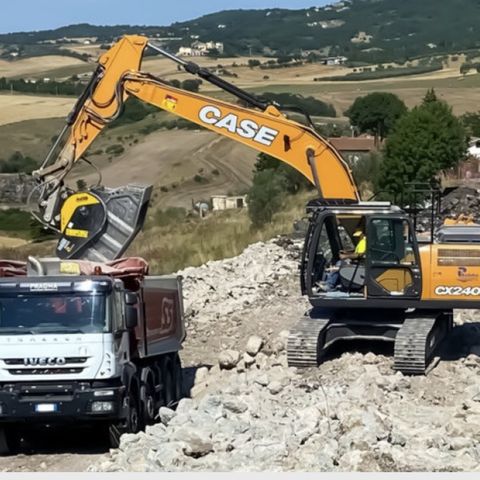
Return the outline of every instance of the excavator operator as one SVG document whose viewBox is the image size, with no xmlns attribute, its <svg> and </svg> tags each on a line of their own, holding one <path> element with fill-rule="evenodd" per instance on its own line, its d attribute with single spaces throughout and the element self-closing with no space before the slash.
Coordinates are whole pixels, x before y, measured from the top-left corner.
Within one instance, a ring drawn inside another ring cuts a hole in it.
<svg viewBox="0 0 480 480">
<path fill-rule="evenodd" d="M 340 260 L 337 261 L 334 266 L 330 267 L 327 271 L 326 279 L 324 282 L 320 282 L 319 289 L 325 292 L 334 291 L 340 283 L 340 269 L 345 266 L 354 263 L 361 263 L 365 256 L 367 245 L 367 241 L 365 231 L 363 227 L 358 227 L 352 236 L 357 239 L 357 243 L 353 251 L 347 251 L 341 250 L 339 253 Z"/>
</svg>

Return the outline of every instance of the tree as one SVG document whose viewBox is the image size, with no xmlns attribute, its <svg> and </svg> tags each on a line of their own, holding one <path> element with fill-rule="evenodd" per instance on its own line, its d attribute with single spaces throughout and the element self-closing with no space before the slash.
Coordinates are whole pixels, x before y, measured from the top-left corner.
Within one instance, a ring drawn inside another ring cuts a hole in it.
<svg viewBox="0 0 480 480">
<path fill-rule="evenodd" d="M 255 174 L 268 170 L 281 179 L 281 183 L 284 187 L 286 193 L 293 194 L 298 193 L 301 189 L 310 188 L 311 184 L 302 174 L 292 167 L 273 157 L 263 153 L 261 153 L 257 156 L 257 160 L 255 166 Z"/>
<path fill-rule="evenodd" d="M 467 133 L 470 137 L 480 137 L 480 112 L 468 112 L 460 117 L 460 120 L 465 129 Z"/>
<path fill-rule="evenodd" d="M 382 140 L 390 133 L 398 119 L 402 117 L 407 111 L 407 109 L 403 101 L 399 99 L 396 95 L 389 93 L 375 92 L 366 96 L 357 98 L 350 108 L 346 112 L 347 117 L 349 118 L 352 125 L 356 127 L 362 132 L 368 132 L 374 134 L 377 140 L 379 138 Z"/>
<path fill-rule="evenodd" d="M 261 62 L 257 59 L 249 59 L 248 62 L 248 66 L 251 68 L 257 67 L 261 65 Z"/>
<path fill-rule="evenodd" d="M 436 102 L 440 101 L 439 100 L 434 89 L 435 88 L 432 88 L 428 90 L 422 102 L 424 105 Z"/>
<path fill-rule="evenodd" d="M 36 169 L 38 165 L 36 161 L 28 156 L 24 156 L 20 151 L 15 151 L 9 158 L 8 160 L 0 160 L 0 173 L 24 173 L 29 174 Z"/>
<path fill-rule="evenodd" d="M 280 176 L 276 175 L 274 170 L 266 169 L 255 174 L 252 186 L 248 194 L 248 206 L 249 216 L 255 228 L 259 228 L 266 224 L 271 222 L 274 214 L 279 211 L 282 205 L 286 187 L 284 183 L 284 179 Z"/>
<path fill-rule="evenodd" d="M 197 79 L 188 79 L 182 82 L 182 88 L 185 90 L 190 91 L 195 93 L 199 91 L 202 81 Z"/>
<path fill-rule="evenodd" d="M 284 55 L 277 58 L 277 64 L 281 65 L 285 65 L 291 62 L 292 58 L 289 56 Z"/>
<path fill-rule="evenodd" d="M 382 160 L 381 154 L 377 152 L 373 152 L 361 157 L 351 166 L 352 173 L 356 184 L 361 192 L 362 198 L 369 198 L 374 194 L 375 187 L 378 183 L 378 176 L 381 168 Z"/>
<path fill-rule="evenodd" d="M 384 160 L 380 170 L 379 185 L 380 189 L 398 193 L 409 191 L 406 186 L 409 182 L 428 183 L 433 181 L 440 171 L 454 167 L 465 157 L 467 148 L 466 133 L 460 121 L 453 115 L 450 107 L 446 102 L 432 99 L 431 91 L 426 96 L 422 104 L 400 118 L 393 132 L 387 140 L 384 155 Z"/>
</svg>

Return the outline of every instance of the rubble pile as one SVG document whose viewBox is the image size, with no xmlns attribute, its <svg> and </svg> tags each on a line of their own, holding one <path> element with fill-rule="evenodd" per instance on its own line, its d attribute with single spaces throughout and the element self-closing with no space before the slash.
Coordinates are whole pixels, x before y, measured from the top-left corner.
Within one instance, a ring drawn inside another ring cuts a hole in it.
<svg viewBox="0 0 480 480">
<path fill-rule="evenodd" d="M 276 354 L 254 353 L 264 341 L 257 337 L 247 341 L 245 351 L 221 352 L 217 364 L 210 368 L 202 367 L 197 370 L 192 398 L 182 399 L 175 411 L 162 407 L 159 412 L 159 422 L 138 435 L 123 435 L 119 450 L 114 450 L 89 470 L 106 472 L 121 471 L 306 471 L 479 471 L 480 391 L 477 372 L 480 364 L 477 355 L 469 355 L 461 361 L 440 363 L 427 377 L 408 377 L 392 371 L 392 358 L 374 354 L 346 353 L 313 370 L 301 373 L 293 368 L 288 368 L 284 349 Z M 284 346 L 288 332 L 282 332 L 278 339 Z"/>
<path fill-rule="evenodd" d="M 459 187 L 442 197 L 440 204 L 440 211 L 434 215 L 434 229 L 439 229 L 447 218 L 454 219 L 461 217 L 471 217 L 476 223 L 480 223 L 480 190 L 469 187 Z M 431 202 L 427 201 L 423 207 L 425 209 L 417 214 L 417 231 L 422 233 L 430 232 L 432 220 Z"/>
<path fill-rule="evenodd" d="M 459 187 L 444 197 L 442 198 L 441 211 L 440 210 L 442 220 L 448 217 L 452 218 L 456 218 L 460 215 L 472 215 L 476 222 L 480 222 L 480 191 L 476 189 L 468 187 Z"/>
<path fill-rule="evenodd" d="M 183 278 L 185 313 L 187 328 L 187 337 L 182 354 L 184 365 L 195 365 L 199 362 L 212 364 L 216 362 L 218 351 L 237 348 L 239 342 L 258 332 L 273 338 L 281 331 L 288 328 L 309 309 L 310 305 L 307 299 L 301 296 L 298 269 L 303 241 L 290 239 L 286 237 L 279 237 L 271 241 L 257 243 L 249 246 L 238 257 L 217 261 L 212 261 L 200 267 L 190 267 L 178 272 Z"/>
<path fill-rule="evenodd" d="M 182 399 L 175 411 L 164 407 L 158 412 L 158 422 L 137 435 L 123 435 L 119 449 L 112 450 L 90 467 L 91 471 L 111 472 L 122 471 L 384 471 L 480 471 L 480 385 L 478 381 L 480 362 L 480 328 L 475 322 L 478 311 L 459 312 L 456 316 L 456 328 L 441 354 L 441 361 L 425 376 L 405 376 L 393 370 L 392 349 L 369 344 L 367 351 L 341 350 L 330 356 L 317 369 L 299 370 L 288 368 L 285 349 L 289 328 L 307 308 L 307 302 L 299 293 L 298 265 L 299 245 L 287 240 L 254 244 L 238 257 L 183 271 L 189 324 L 187 341 L 181 353 L 189 398 Z"/>
</svg>

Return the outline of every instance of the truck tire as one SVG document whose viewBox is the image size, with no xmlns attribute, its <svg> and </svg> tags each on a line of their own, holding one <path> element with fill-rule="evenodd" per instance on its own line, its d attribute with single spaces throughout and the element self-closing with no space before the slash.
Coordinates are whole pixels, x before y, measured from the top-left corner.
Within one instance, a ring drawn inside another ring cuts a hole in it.
<svg viewBox="0 0 480 480">
<path fill-rule="evenodd" d="M 165 355 L 161 362 L 162 370 L 162 378 L 164 387 L 163 395 L 165 407 L 166 406 L 170 408 L 174 407 L 183 396 L 183 380 L 181 363 L 178 353 Z"/>
<path fill-rule="evenodd" d="M 0 456 L 15 455 L 20 452 L 21 442 L 21 438 L 19 433 L 16 427 L 8 425 L 0 429 Z"/>
<path fill-rule="evenodd" d="M 150 425 L 154 423 L 155 419 L 156 405 L 155 392 L 155 388 L 153 380 L 153 374 L 151 375 L 147 375 L 145 380 L 142 385 L 140 391 L 140 397 L 142 417 L 142 426 Z"/>
<path fill-rule="evenodd" d="M 129 396 L 129 410 L 126 422 L 125 431 L 124 433 L 137 433 L 140 429 L 140 420 L 141 416 L 140 415 L 139 400 L 138 396 L 135 391 L 130 391 Z"/>
<path fill-rule="evenodd" d="M 140 429 L 140 420 L 139 401 L 138 396 L 135 391 L 130 391 L 128 399 L 129 408 L 126 421 L 120 422 L 113 422 L 106 425 L 106 432 L 110 448 L 118 448 L 122 434 L 127 433 L 137 433 Z"/>
<path fill-rule="evenodd" d="M 172 407 L 176 401 L 175 394 L 174 372 L 173 370 L 174 366 L 170 355 L 165 355 L 163 359 L 161 364 L 162 368 L 162 376 L 164 389 L 163 390 L 164 405 L 169 408 L 173 408 Z"/>
<path fill-rule="evenodd" d="M 174 390 L 175 402 L 179 403 L 178 402 L 184 396 L 183 393 L 184 392 L 183 387 L 183 375 L 180 357 L 177 352 L 174 355 L 173 362 L 174 370 L 173 368 L 174 376 L 173 374 L 174 380 Z"/>
</svg>

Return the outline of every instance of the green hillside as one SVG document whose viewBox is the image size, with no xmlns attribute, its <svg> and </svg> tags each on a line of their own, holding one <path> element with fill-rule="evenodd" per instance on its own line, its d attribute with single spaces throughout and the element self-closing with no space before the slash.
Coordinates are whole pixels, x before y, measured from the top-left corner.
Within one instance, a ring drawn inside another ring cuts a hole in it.
<svg viewBox="0 0 480 480">
<path fill-rule="evenodd" d="M 209 15 L 193 20 L 168 26 L 94 26 L 86 24 L 76 25 L 40 32 L 28 32 L 0 35 L 0 45 L 27 45 L 53 40 L 68 42 L 70 38 L 83 37 L 96 37 L 99 42 L 109 42 L 121 35 L 129 33 L 141 33 L 158 38 L 173 50 L 182 45 L 189 45 L 197 38 L 201 41 L 211 40 L 224 42 L 227 55 L 258 54 L 275 56 L 288 55 L 299 55 L 312 52 L 322 55 L 344 55 L 352 62 L 371 62 L 404 61 L 415 57 L 439 55 L 480 49 L 480 0 L 345 0 L 329 6 L 298 10 L 273 9 L 267 10 L 230 10 Z"/>
</svg>

